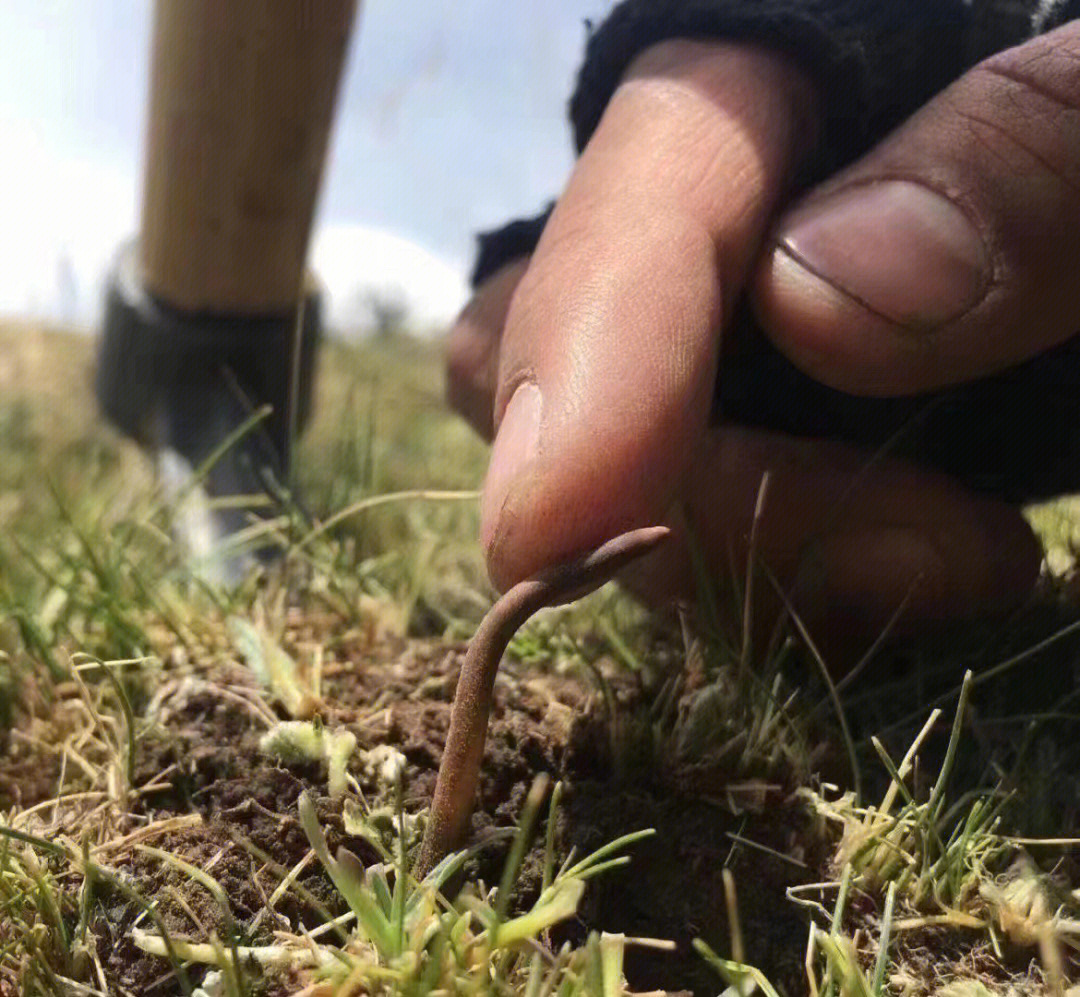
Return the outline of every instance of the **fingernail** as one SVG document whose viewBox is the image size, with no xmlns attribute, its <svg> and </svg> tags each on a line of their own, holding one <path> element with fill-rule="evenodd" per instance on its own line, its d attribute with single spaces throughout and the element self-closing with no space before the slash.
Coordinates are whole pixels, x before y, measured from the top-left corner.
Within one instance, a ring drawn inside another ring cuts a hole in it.
<svg viewBox="0 0 1080 997">
<path fill-rule="evenodd" d="M 932 329 L 964 313 L 983 297 L 990 274 L 989 258 L 983 239 L 968 216 L 948 199 L 924 186 L 908 181 L 884 181 L 850 187 L 796 211 L 787 221 L 779 239 L 781 248 L 811 273 L 887 319 L 915 330 Z"/>
<path fill-rule="evenodd" d="M 543 398 L 537 384 L 525 381 L 515 391 L 505 410 L 493 447 L 481 503 L 481 543 L 489 551 L 496 536 L 501 512 L 513 482 L 525 465 L 536 456 Z"/>
</svg>

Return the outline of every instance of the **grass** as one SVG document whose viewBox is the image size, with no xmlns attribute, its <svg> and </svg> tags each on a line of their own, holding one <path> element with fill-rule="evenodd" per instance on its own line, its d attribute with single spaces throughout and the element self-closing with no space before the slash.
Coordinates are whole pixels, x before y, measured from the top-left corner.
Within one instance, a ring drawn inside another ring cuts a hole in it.
<svg viewBox="0 0 1080 997">
<path fill-rule="evenodd" d="M 638 838 L 618 840 L 582 860 L 557 855 L 555 828 L 560 789 L 530 793 L 495 888 L 479 879 L 475 854 L 454 854 L 421 882 L 408 873 L 423 826 L 423 801 L 411 797 L 393 753 L 361 749 L 352 733 L 371 718 L 340 715 L 327 693 L 329 672 L 378 634 L 444 639 L 467 636 L 492 599 L 476 546 L 476 489 L 486 452 L 442 406 L 436 351 L 406 340 L 324 351 L 319 407 L 301 449 L 296 485 L 304 505 L 285 500 L 258 539 L 281 546 L 283 563 L 230 591 L 203 584 L 188 571 L 168 539 L 169 508 L 158 496 L 143 456 L 96 421 L 89 396 L 89 344 L 43 329 L 10 328 L 0 334 L 0 757 L 23 762 L 24 785 L 0 782 L 0 996 L 133 993 L 103 962 L 103 945 L 129 944 L 160 959 L 159 989 L 195 995 L 489 994 L 621 996 L 628 946 L 665 944 L 594 931 L 575 944 L 558 942 L 557 927 L 575 919 L 590 879 L 625 862 Z M 995 708 L 1002 682 L 1043 659 L 1029 650 L 1048 636 L 1070 667 L 1074 650 L 1057 627 L 1036 637 L 1013 625 L 1009 652 L 920 647 L 917 670 L 836 689 L 812 675 L 813 657 L 797 625 L 778 632 L 768 647 L 748 646 L 754 592 L 731 589 L 732 606 L 685 622 L 681 643 L 660 643 L 642 612 L 609 588 L 581 604 L 542 614 L 514 638 L 510 654 L 529 664 L 581 674 L 607 704 L 612 760 L 625 771 L 711 764 L 740 785 L 777 784 L 798 791 L 832 857 L 820 882 L 792 889 L 789 902 L 806 912 L 806 993 L 814 997 L 1001 997 L 1018 992 L 1063 997 L 1076 975 L 1080 904 L 1069 885 L 1071 843 L 1024 839 L 1032 826 L 1066 839 L 1059 795 L 1074 784 L 1071 753 L 1043 730 L 1068 730 L 1075 697 L 1059 688 L 1032 707 Z M 150 746 L 168 741 L 161 718 L 172 702 L 201 695 L 258 726 L 266 754 L 310 774 L 294 809 L 306 852 L 289 865 L 249 837 L 222 843 L 198 811 L 156 818 L 142 805 L 172 778 L 135 763 Z M 782 993 L 754 964 L 756 940 L 741 930 L 735 880 L 729 875 L 727 951 L 697 945 L 727 997 Z M 221 873 L 226 845 L 253 864 L 265 896 L 256 915 L 242 918 Z M 1076 543 L 1076 519 L 1067 502 L 1033 512 L 1063 571 Z M 848 749 L 839 768 L 848 787 L 862 774 L 863 793 L 815 781 L 846 724 Z M 645 709 L 626 711 L 617 688 L 627 675 L 655 690 Z M 50 787 L 32 807 L 18 800 L 34 781 Z M 1005 727 L 1015 735 L 1003 754 L 986 740 Z M 972 653 L 980 660 L 958 690 L 953 677 Z M 343 836 L 366 843 L 364 857 L 337 845 Z M 732 847 L 753 850 L 753 842 L 736 834 Z"/>
<path fill-rule="evenodd" d="M 264 691 L 243 693 L 247 707 L 271 721 L 279 709 L 296 720 L 274 725 L 263 741 L 271 754 L 303 753 L 305 734 L 328 764 L 333 795 L 345 795 L 352 734 L 307 728 L 322 699 L 318 674 L 301 668 L 280 645 L 281 621 L 298 587 L 306 591 L 306 611 L 392 632 L 467 633 L 491 599 L 475 547 L 475 486 L 482 472 L 484 451 L 439 404 L 436 354 L 402 339 L 380 352 L 331 346 L 324 356 L 324 399 L 302 449 L 299 481 L 307 506 L 281 508 L 271 540 L 284 548 L 284 567 L 232 592 L 214 589 L 188 573 L 168 539 L 169 508 L 158 499 L 141 455 L 90 417 L 87 344 L 42 330 L 5 330 L 20 375 L 27 372 L 18 354 L 58 356 L 61 375 L 42 380 L 47 363 L 30 373 L 31 393 L 5 401 L 13 430 L 0 444 L 8 543 L 2 549 L 4 736 L 18 715 L 16 739 L 62 759 L 55 793 L 44 806 L 20 809 L 15 799 L 0 827 L 0 993 L 113 992 L 87 935 L 102 893 L 121 893 L 141 908 L 148 926 L 129 929 L 135 944 L 171 959 L 181 992 L 192 993 L 191 963 L 213 963 L 223 993 L 249 993 L 250 966 L 314 966 L 342 995 L 373 973 L 392 991 L 393 975 L 412 992 L 428 992 L 458 974 L 460 987 L 472 988 L 493 965 L 492 985 L 513 977 L 535 993 L 577 993 L 598 980 L 606 993 L 620 993 L 622 940 L 597 936 L 580 949 L 561 948 L 538 964 L 531 948 L 522 959 L 517 951 L 555 920 L 571 916 L 592 866 L 588 860 L 550 872 L 550 882 L 527 915 L 507 917 L 506 892 L 487 894 L 474 883 L 453 906 L 437 895 L 446 875 L 459 869 L 462 856 L 404 896 L 405 876 L 358 878 L 328 855 L 310 801 L 301 799 L 300 818 L 317 856 L 348 899 L 366 912 L 368 933 L 322 958 L 310 935 L 296 938 L 298 950 L 283 958 L 283 943 L 256 948 L 239 928 L 222 885 L 190 860 L 156 845 L 181 827 L 174 821 L 148 824 L 128 807 L 154 787 L 135 784 L 134 743 L 153 735 L 151 690 L 172 672 L 198 660 L 208 685 L 216 682 L 213 663 L 226 649 L 240 653 Z M 223 932 L 198 941 L 173 935 L 123 867 L 135 856 L 160 863 L 205 889 L 220 909 Z M 409 952 L 434 945 L 454 966 L 407 977 L 403 913 L 410 918 Z M 83 389 L 67 420 L 52 403 L 65 391 L 64 377 Z"/>
</svg>

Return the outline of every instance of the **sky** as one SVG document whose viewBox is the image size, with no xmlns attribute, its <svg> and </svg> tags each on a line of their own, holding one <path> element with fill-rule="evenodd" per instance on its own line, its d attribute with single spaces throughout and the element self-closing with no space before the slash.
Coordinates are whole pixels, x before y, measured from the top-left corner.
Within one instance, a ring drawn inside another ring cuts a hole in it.
<svg viewBox="0 0 1080 997">
<path fill-rule="evenodd" d="M 368 288 L 399 291 L 421 324 L 445 321 L 463 301 L 476 231 L 540 209 L 560 189 L 572 161 L 566 106 L 583 48 L 586 18 L 599 19 L 611 5 L 610 0 L 548 0 L 541 4 L 487 0 L 372 0 L 364 5 L 350 52 L 313 243 L 313 260 L 332 296 L 332 317 L 342 321 Z M 0 0 L 0 312 L 93 323 L 99 312 L 102 277 L 117 246 L 137 230 L 152 7 L 151 0 Z"/>
</svg>

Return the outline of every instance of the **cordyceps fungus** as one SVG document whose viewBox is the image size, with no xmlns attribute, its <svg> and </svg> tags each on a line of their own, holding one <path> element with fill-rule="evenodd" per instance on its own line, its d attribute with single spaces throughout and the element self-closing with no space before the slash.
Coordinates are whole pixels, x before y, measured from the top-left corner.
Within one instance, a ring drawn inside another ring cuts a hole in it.
<svg viewBox="0 0 1080 997">
<path fill-rule="evenodd" d="M 631 531 L 612 539 L 579 560 L 559 566 L 515 585 L 497 600 L 482 621 L 469 644 L 456 689 L 447 738 L 437 778 L 435 793 L 415 873 L 421 879 L 450 852 L 461 846 L 467 833 L 476 795 L 497 671 L 506 647 L 517 630 L 539 609 L 577 600 L 613 578 L 623 568 L 653 549 L 670 535 L 668 528 L 658 526 Z"/>
</svg>

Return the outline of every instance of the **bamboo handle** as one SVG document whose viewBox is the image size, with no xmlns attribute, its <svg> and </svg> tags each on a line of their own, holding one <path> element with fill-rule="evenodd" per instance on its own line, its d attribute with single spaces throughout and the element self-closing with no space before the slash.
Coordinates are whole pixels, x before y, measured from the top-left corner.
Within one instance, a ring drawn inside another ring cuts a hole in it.
<svg viewBox="0 0 1080 997">
<path fill-rule="evenodd" d="M 305 259 L 344 59 L 359 0 L 157 0 L 156 6 L 140 255 L 142 280 L 151 292 L 180 309 L 232 314 L 278 313 L 295 307 L 301 294 Z"/>
</svg>

